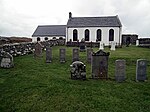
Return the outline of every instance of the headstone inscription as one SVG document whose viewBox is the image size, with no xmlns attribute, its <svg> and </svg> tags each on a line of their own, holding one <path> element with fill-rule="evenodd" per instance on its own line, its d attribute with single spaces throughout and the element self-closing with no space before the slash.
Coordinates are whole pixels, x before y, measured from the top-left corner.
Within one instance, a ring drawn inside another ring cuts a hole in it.
<svg viewBox="0 0 150 112">
<path fill-rule="evenodd" d="M 73 54 L 72 61 L 74 62 L 75 61 L 79 61 L 79 49 L 78 48 L 74 48 L 73 50 Z"/>
<path fill-rule="evenodd" d="M 116 63 L 115 70 L 115 79 L 117 82 L 121 82 L 125 81 L 126 75 L 125 77 L 126 72 L 125 74 L 126 68 L 126 61 L 124 60 L 116 60 L 115 65 Z"/>
<path fill-rule="evenodd" d="M 95 79 L 108 79 L 108 62 L 109 52 L 107 53 L 101 50 L 97 51 L 97 52 L 92 54 L 92 62 L 91 67 L 92 65 L 91 69 L 92 67 L 92 78 Z"/>
<path fill-rule="evenodd" d="M 42 57 L 42 47 L 43 47 L 41 43 L 39 42 L 38 41 L 35 45 L 34 57 Z"/>
<path fill-rule="evenodd" d="M 14 67 L 13 56 L 11 55 L 7 52 L 3 51 L 2 56 L 3 54 L 0 65 L 2 68 L 10 68 Z"/>
<path fill-rule="evenodd" d="M 76 61 L 74 62 L 70 65 L 71 69 L 70 71 L 71 73 L 71 79 L 80 79 L 85 80 L 86 78 L 86 65 L 83 65 L 85 64 L 80 61 Z"/>
<path fill-rule="evenodd" d="M 46 63 L 51 63 L 52 61 L 52 48 L 50 46 L 46 46 Z"/>
<path fill-rule="evenodd" d="M 65 48 L 61 48 L 60 51 L 60 63 L 62 63 L 66 62 L 66 49 Z"/>
<path fill-rule="evenodd" d="M 136 81 L 145 81 L 147 78 L 147 60 L 143 59 L 138 59 L 136 65 Z"/>
<path fill-rule="evenodd" d="M 92 48 L 88 48 L 87 51 L 87 62 L 90 63 L 91 63 L 91 61 L 93 50 Z"/>
</svg>

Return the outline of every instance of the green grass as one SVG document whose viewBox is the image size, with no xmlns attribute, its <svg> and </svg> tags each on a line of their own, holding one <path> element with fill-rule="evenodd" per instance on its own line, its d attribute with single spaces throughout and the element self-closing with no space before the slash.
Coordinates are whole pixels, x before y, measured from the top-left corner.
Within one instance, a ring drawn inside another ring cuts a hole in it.
<svg viewBox="0 0 150 112">
<path fill-rule="evenodd" d="M 147 69 L 148 78 L 150 78 L 150 49 L 134 47 L 127 47 L 119 48 L 115 51 L 110 51 L 107 47 L 105 50 L 110 52 L 109 65 L 109 76 L 112 80 L 91 80 L 91 68 L 90 64 L 86 63 L 86 52 L 80 52 L 80 60 L 86 64 L 87 81 L 75 80 L 70 80 L 70 66 L 72 58 L 72 47 L 66 47 L 67 55 L 67 61 L 64 65 L 59 63 L 59 48 L 63 47 L 53 47 L 53 59 L 52 63 L 48 64 L 45 63 L 45 52 L 42 59 L 34 59 L 32 54 L 24 56 L 16 57 L 14 59 L 15 67 L 10 69 L 0 69 L 0 112 L 11 112 L 15 111 L 20 112 L 30 112 L 28 111 L 41 112 L 45 111 L 54 112 L 72 112 L 76 111 L 83 112 L 129 112 L 150 112 L 150 79 L 146 82 L 135 82 L 136 60 L 141 58 L 149 60 L 149 63 Z M 115 62 L 118 59 L 125 59 L 127 67 L 126 70 L 126 74 L 127 78 L 125 82 L 121 83 L 114 82 Z M 98 48 L 94 48 L 94 51 L 98 50 Z"/>
</svg>

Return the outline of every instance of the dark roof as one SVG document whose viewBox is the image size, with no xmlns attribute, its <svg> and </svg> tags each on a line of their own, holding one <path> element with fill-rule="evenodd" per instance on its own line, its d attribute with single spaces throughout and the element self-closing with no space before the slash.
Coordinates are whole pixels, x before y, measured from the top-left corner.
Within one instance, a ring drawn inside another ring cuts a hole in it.
<svg viewBox="0 0 150 112">
<path fill-rule="evenodd" d="M 73 17 L 69 18 L 67 25 L 67 27 L 120 27 L 122 26 L 120 21 L 118 17 L 119 16 L 110 16 L 106 17 Z"/>
<path fill-rule="evenodd" d="M 38 37 L 49 36 L 66 36 L 66 25 L 44 25 L 42 26 L 38 26 L 34 33 L 33 33 L 32 37 L 37 37 L 40 36 Z"/>
</svg>

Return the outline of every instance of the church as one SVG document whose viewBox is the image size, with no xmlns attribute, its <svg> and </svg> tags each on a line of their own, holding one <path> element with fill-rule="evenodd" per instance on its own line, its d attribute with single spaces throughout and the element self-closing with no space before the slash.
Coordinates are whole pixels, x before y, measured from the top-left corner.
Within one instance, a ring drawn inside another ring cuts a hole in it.
<svg viewBox="0 0 150 112">
<path fill-rule="evenodd" d="M 38 26 L 32 36 L 32 41 L 34 42 L 39 41 L 43 41 L 53 39 L 57 39 L 62 38 L 66 39 L 66 42 L 70 41 L 75 42 L 79 41 L 80 42 L 83 38 L 85 41 L 86 42 L 103 42 L 107 47 L 113 41 L 120 45 L 122 41 L 121 39 L 122 31 L 122 25 L 118 16 L 111 16 L 93 17 L 73 17 L 71 12 L 70 11 L 68 21 L 66 25 L 44 25 Z"/>
</svg>

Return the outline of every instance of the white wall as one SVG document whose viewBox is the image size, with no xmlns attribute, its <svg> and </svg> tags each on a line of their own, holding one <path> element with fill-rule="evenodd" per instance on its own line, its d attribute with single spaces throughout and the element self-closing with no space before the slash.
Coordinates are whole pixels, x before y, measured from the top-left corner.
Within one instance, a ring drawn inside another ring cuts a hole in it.
<svg viewBox="0 0 150 112">
<path fill-rule="evenodd" d="M 67 37 L 61 36 L 57 37 L 57 36 L 53 36 L 54 37 L 48 37 L 47 36 L 48 40 L 54 39 L 52 38 L 55 37 L 57 38 L 55 39 L 59 39 L 61 37 L 65 39 Z M 37 42 L 37 39 L 38 37 L 32 37 L 32 42 Z M 45 41 L 45 37 L 39 37 L 40 39 L 41 41 Z"/>
<path fill-rule="evenodd" d="M 105 45 L 109 45 L 110 41 L 109 43 L 109 30 L 112 29 L 114 30 L 114 41 L 117 43 L 119 43 L 119 40 L 121 43 L 121 38 L 119 32 L 121 33 L 121 28 L 117 27 L 89 27 L 87 28 L 67 28 L 66 32 L 67 38 L 66 36 L 66 41 L 69 41 L 71 38 L 73 41 L 73 30 L 76 29 L 77 29 L 78 33 L 78 39 L 80 42 L 83 37 L 84 39 L 84 34 L 86 29 L 88 29 L 90 32 L 90 36 L 89 40 L 90 39 L 89 41 L 96 42 L 96 37 L 98 28 L 99 29 L 101 29 L 102 33 L 102 42 L 106 43 L 105 44 Z M 119 39 L 120 36 L 120 41 Z"/>
</svg>

